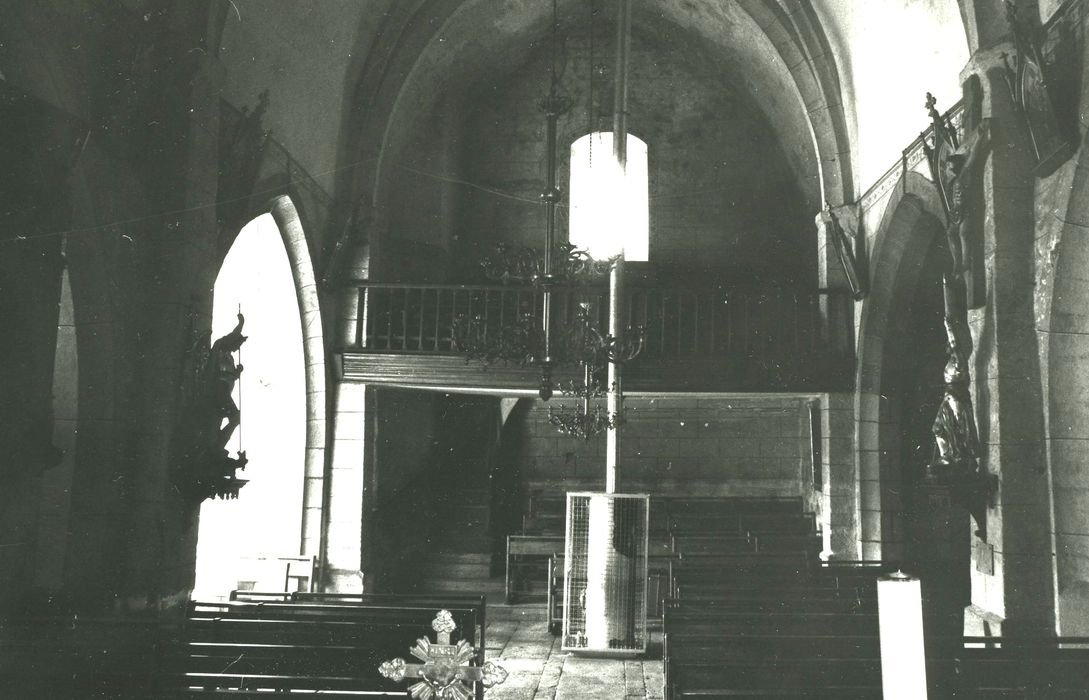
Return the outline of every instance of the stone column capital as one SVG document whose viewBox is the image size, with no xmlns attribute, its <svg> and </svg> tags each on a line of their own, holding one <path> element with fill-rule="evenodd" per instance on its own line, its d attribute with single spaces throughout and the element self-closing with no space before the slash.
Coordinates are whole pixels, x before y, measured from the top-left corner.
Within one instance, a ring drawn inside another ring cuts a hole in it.
<svg viewBox="0 0 1089 700">
<path fill-rule="evenodd" d="M 1017 50 L 1013 42 L 1009 40 L 975 52 L 960 73 L 960 79 L 964 89 L 965 109 L 969 108 L 968 101 L 971 97 L 973 78 L 978 79 L 979 95 L 977 118 L 984 119 L 992 117 L 995 111 L 996 96 L 1001 95 L 1005 100 L 1010 100 L 1010 85 L 1013 78 L 1012 72 L 1017 60 Z M 1002 112 L 1007 111 L 1000 107 L 997 111 Z"/>
<path fill-rule="evenodd" d="M 985 76 L 991 71 L 995 69 L 1005 70 L 1007 57 L 1011 62 L 1016 55 L 1017 51 L 1013 41 L 1009 39 L 993 45 L 985 49 L 979 49 L 971 56 L 960 72 L 960 80 L 962 84 L 966 82 L 973 76 Z"/>
</svg>

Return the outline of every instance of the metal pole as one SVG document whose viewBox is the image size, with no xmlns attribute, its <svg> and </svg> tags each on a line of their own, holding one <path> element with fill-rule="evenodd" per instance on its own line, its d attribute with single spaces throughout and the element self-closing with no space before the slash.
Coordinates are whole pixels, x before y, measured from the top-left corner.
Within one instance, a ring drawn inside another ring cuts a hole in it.
<svg viewBox="0 0 1089 700">
<path fill-rule="evenodd" d="M 628 73 L 631 27 L 631 0 L 619 0 L 617 20 L 617 45 L 614 94 L 613 150 L 616 158 L 622 169 L 626 167 L 628 80 Z"/>
<path fill-rule="evenodd" d="M 607 409 L 612 420 L 607 433 L 606 456 L 606 493 L 616 493 L 618 464 L 620 457 L 623 402 L 621 380 L 622 363 L 609 361 L 608 366 Z M 624 264 L 624 256 L 622 252 L 610 268 L 609 325 L 609 334 L 614 340 L 613 348 L 619 348 L 623 342 L 622 310 Z"/>
<path fill-rule="evenodd" d="M 558 117 L 563 108 L 553 84 L 549 97 L 545 100 L 547 149 L 547 182 L 545 190 L 541 196 L 545 206 L 546 218 L 545 243 L 542 274 L 538 280 L 542 287 L 542 323 L 543 327 L 542 356 L 538 358 L 542 373 L 539 395 L 542 400 L 548 401 L 553 393 L 551 382 L 552 359 L 552 341 L 551 337 L 552 315 L 552 295 L 554 283 L 553 268 L 553 252 L 555 245 L 556 207 L 561 198 L 561 193 L 556 183 L 556 137 Z"/>
<path fill-rule="evenodd" d="M 627 110 L 629 51 L 631 27 L 631 0 L 619 0 L 617 20 L 617 44 L 614 103 L 613 144 L 614 155 L 622 171 L 626 169 L 627 155 Z M 606 458 L 606 493 L 615 493 L 621 443 L 620 426 L 623 421 L 622 410 L 621 364 L 617 362 L 608 362 L 607 409 L 612 420 L 607 433 Z M 613 349 L 621 348 L 623 330 L 621 326 L 624 266 L 624 253 L 622 249 L 610 270 L 609 335 L 614 339 Z M 614 220 L 618 226 L 622 218 L 618 213 Z"/>
</svg>

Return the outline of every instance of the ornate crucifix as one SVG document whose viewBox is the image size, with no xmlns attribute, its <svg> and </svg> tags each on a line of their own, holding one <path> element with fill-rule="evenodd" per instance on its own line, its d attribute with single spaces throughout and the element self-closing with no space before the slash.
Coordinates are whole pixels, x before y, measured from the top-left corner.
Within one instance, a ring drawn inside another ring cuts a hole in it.
<svg viewBox="0 0 1089 700">
<path fill-rule="evenodd" d="M 983 207 L 978 192 L 980 185 L 979 171 L 990 150 L 990 119 L 975 119 L 978 107 L 976 95 L 966 95 L 963 120 L 965 136 L 963 142 L 958 141 L 956 130 L 936 111 L 936 99 L 927 92 L 926 107 L 933 123 L 933 147 L 923 141 L 934 181 L 938 187 L 947 220 L 947 240 L 952 263 L 952 274 L 965 282 L 967 308 L 978 308 L 985 303 L 985 273 L 981 256 Z"/>
<path fill-rule="evenodd" d="M 467 665 L 476 653 L 471 644 L 463 639 L 456 644 L 450 644 L 451 633 L 457 628 L 450 611 L 440 610 L 432 623 L 432 628 L 437 634 L 437 641 L 434 645 L 425 637 L 420 638 L 410 650 L 411 654 L 420 660 L 422 664 L 407 664 L 403 658 L 395 658 L 380 665 L 379 672 L 385 677 L 400 683 L 406 677 L 423 679 L 408 688 L 414 700 L 468 700 L 473 697 L 472 683 L 480 682 L 486 688 L 502 683 L 508 675 L 505 669 L 491 662 L 487 662 L 481 667 Z"/>
</svg>

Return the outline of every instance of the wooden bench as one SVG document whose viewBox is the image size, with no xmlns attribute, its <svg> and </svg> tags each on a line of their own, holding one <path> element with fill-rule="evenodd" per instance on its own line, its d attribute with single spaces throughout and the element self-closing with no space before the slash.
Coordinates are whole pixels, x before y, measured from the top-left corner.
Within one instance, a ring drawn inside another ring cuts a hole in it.
<svg viewBox="0 0 1089 700">
<path fill-rule="evenodd" d="M 682 660 L 672 657 L 665 663 L 664 671 L 667 687 L 672 689 L 666 697 L 692 697 L 691 693 L 696 689 L 722 694 L 726 691 L 802 691 L 808 693 L 816 689 L 824 690 L 820 697 L 842 697 L 827 691 L 838 686 L 851 685 L 853 697 L 881 698 L 881 672 L 879 659 L 837 659 L 833 658 L 766 660 L 746 662 L 723 660 L 700 663 Z M 687 694 L 678 694 L 677 688 L 683 689 Z"/>
<path fill-rule="evenodd" d="M 682 534 L 675 532 L 671 532 L 669 538 L 671 551 L 678 554 L 722 554 L 753 553 L 757 551 L 756 539 L 750 537 L 746 534 L 733 534 L 725 536 L 689 534 Z"/>
<path fill-rule="evenodd" d="M 537 580 L 544 584 L 547 592 L 547 561 L 550 556 L 564 552 L 564 537 L 560 535 L 508 535 L 507 540 L 505 583 L 505 595 L 507 603 L 514 603 L 519 589 L 523 586 L 527 577 L 538 576 Z"/>
<path fill-rule="evenodd" d="M 952 686 L 955 697 L 987 699 L 995 698 L 1089 698 L 1089 638 L 1060 637 L 1027 639 L 982 637 L 966 637 L 953 660 Z"/>
<path fill-rule="evenodd" d="M 485 628 L 483 599 L 447 598 L 440 601 L 430 596 L 360 596 L 354 600 L 341 599 L 336 602 L 271 602 L 191 603 L 182 633 L 169 647 L 164 659 L 163 691 L 173 697 L 195 695 L 251 696 L 271 692 L 342 693 L 370 693 L 374 697 L 405 697 L 405 685 L 382 677 L 377 670 L 382 661 L 405 656 L 418 638 L 433 635 L 431 624 L 439 608 L 449 610 L 457 626 L 452 638 L 466 640 L 475 647 L 474 665 L 484 664 L 483 640 L 476 635 Z M 477 697 L 481 699 L 483 688 L 477 687 Z"/>
<path fill-rule="evenodd" d="M 800 535 L 780 534 L 759 534 L 750 536 L 755 540 L 757 551 L 763 552 L 794 551 L 801 551 L 809 553 L 815 560 L 823 548 L 823 539 L 819 533 L 809 533 Z"/>
<path fill-rule="evenodd" d="M 682 583 L 720 584 L 725 583 L 747 583 L 759 585 L 774 585 L 785 582 L 809 580 L 812 564 L 804 553 L 736 553 L 738 554 L 682 555 L 670 562 L 669 581 L 670 596 L 675 597 L 676 587 Z"/>
<path fill-rule="evenodd" d="M 661 497 L 661 504 L 670 514 L 677 515 L 689 514 L 710 515 L 718 512 L 741 513 L 802 513 L 804 506 L 801 497 L 738 497 L 734 496 L 676 497 Z"/>
<path fill-rule="evenodd" d="M 522 521 L 521 535 L 554 535 L 563 536 L 565 529 L 565 516 L 562 514 L 539 514 L 534 516 L 524 515 Z"/>
<path fill-rule="evenodd" d="M 709 514 L 669 514 L 668 519 L 668 529 L 670 533 L 689 536 L 730 535 L 751 535 L 758 536 L 777 535 L 812 536 L 817 534 L 815 514 L 811 513 L 760 514 L 740 512 L 725 512 Z"/>
<path fill-rule="evenodd" d="M 671 591 L 675 597 L 666 602 L 663 618 L 663 648 L 667 698 L 814 697 L 881 698 L 879 631 L 875 579 L 890 568 L 886 563 L 827 565 L 805 552 L 758 552 L 741 554 L 681 555 L 672 568 Z"/>
</svg>

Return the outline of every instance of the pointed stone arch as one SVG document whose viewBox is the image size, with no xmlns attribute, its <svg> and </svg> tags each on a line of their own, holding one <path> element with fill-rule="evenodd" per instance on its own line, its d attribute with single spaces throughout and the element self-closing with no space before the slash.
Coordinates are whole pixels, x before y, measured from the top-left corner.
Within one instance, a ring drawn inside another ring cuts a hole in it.
<svg viewBox="0 0 1089 700">
<path fill-rule="evenodd" d="M 891 427 L 885 423 L 882 413 L 882 377 L 885 360 L 890 351 L 885 342 L 894 340 L 889 319 L 907 313 L 922 271 L 923 262 L 936 236 L 942 231 L 944 216 L 938 191 L 933 183 L 917 173 L 909 172 L 891 194 L 875 237 L 872 256 L 870 292 L 863 304 L 860 318 L 856 385 L 858 510 L 864 558 L 881 558 L 884 544 L 890 540 L 891 533 L 884 532 L 883 521 L 882 451 Z"/>
</svg>

